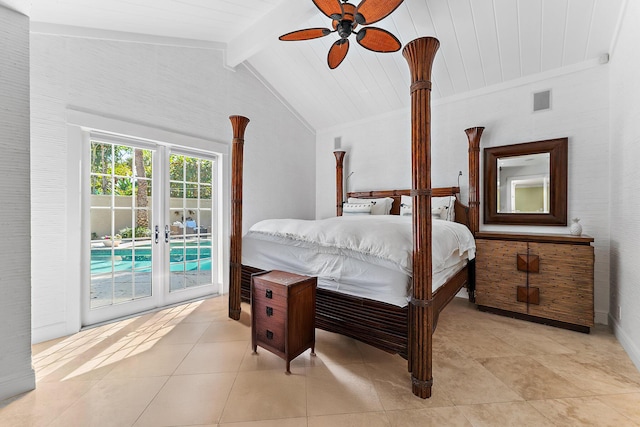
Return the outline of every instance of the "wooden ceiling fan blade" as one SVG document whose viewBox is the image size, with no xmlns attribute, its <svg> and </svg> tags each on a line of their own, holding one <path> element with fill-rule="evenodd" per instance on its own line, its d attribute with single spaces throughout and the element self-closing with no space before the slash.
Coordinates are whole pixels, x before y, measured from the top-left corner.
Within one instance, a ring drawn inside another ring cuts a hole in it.
<svg viewBox="0 0 640 427">
<path fill-rule="evenodd" d="M 323 37 L 329 34 L 334 31 L 327 28 L 310 28 L 308 29 L 298 30 L 283 35 L 279 37 L 279 40 L 284 41 L 293 41 L 308 40 Z"/>
<path fill-rule="evenodd" d="M 361 25 L 374 23 L 384 18 L 393 12 L 404 0 L 362 0 L 356 10 L 356 22 Z"/>
<path fill-rule="evenodd" d="M 346 56 L 349 49 L 349 39 L 339 39 L 333 44 L 328 53 L 327 62 L 330 69 L 334 69 L 339 66 Z"/>
<path fill-rule="evenodd" d="M 342 6 L 339 0 L 312 0 L 313 2 L 320 11 L 328 17 L 333 19 L 337 19 L 339 20 L 343 13 Z"/>
<path fill-rule="evenodd" d="M 367 27 L 361 29 L 358 33 L 356 39 L 359 44 L 367 49 L 377 52 L 394 52 L 400 50 L 401 44 L 399 40 L 391 33 L 383 29 L 372 27 Z"/>
</svg>

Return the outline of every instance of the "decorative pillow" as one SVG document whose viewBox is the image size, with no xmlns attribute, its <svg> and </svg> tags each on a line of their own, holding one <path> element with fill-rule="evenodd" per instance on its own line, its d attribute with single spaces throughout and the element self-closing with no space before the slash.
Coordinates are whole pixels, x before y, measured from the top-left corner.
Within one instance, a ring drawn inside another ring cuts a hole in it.
<svg viewBox="0 0 640 427">
<path fill-rule="evenodd" d="M 441 214 L 443 219 L 450 221 L 455 221 L 455 212 L 454 205 L 456 200 L 455 196 L 445 196 L 443 197 L 432 197 L 432 210 L 439 207 L 444 206 L 446 209 L 446 214 Z"/>
<path fill-rule="evenodd" d="M 455 196 L 445 196 L 441 197 L 432 197 L 432 217 L 438 217 L 445 220 L 451 221 L 455 221 L 455 211 L 454 206 L 455 200 Z M 402 214 L 402 206 L 406 206 L 410 210 L 411 210 L 413 199 L 411 196 L 401 195 L 401 216 Z"/>
<path fill-rule="evenodd" d="M 407 204 L 402 203 L 400 206 L 400 216 L 412 216 L 412 206 Z"/>
<path fill-rule="evenodd" d="M 356 204 L 369 203 L 373 202 L 373 206 L 371 212 L 372 215 L 386 215 L 390 214 L 391 209 L 393 202 L 393 198 L 389 197 L 385 198 L 370 199 L 352 198 L 348 198 L 347 202 L 350 204 L 354 203 Z"/>
<path fill-rule="evenodd" d="M 446 220 L 448 215 L 448 207 L 444 206 L 438 206 L 440 207 L 432 208 L 432 217 L 434 218 Z"/>
<path fill-rule="evenodd" d="M 356 215 L 370 215 L 374 204 L 372 203 L 363 203 L 359 204 L 353 203 L 344 203 L 343 206 L 343 216 Z"/>
</svg>

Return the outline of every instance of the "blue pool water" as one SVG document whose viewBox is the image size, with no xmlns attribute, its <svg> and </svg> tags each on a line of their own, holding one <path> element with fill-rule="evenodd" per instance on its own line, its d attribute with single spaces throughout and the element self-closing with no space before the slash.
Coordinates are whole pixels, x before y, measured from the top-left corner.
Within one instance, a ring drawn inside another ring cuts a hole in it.
<svg viewBox="0 0 640 427">
<path fill-rule="evenodd" d="M 146 272 L 151 272 L 151 247 L 136 246 L 135 250 L 131 247 L 92 247 L 91 252 L 91 275 L 107 274 L 113 272 L 125 272 L 129 271 Z M 211 270 L 211 249 L 210 242 L 201 242 L 200 246 L 192 242 L 183 243 L 179 242 L 171 245 L 170 256 L 170 271 L 189 271 L 198 270 L 198 264 L 200 271 Z"/>
</svg>

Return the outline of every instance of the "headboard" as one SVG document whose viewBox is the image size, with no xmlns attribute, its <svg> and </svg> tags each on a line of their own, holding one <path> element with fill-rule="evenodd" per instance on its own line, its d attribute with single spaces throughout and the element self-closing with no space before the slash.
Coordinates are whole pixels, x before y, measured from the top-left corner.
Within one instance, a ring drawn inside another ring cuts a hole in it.
<svg viewBox="0 0 640 427">
<path fill-rule="evenodd" d="M 410 195 L 411 191 L 410 189 L 405 189 L 401 190 L 381 190 L 367 191 L 351 192 L 347 193 L 347 197 L 360 198 L 377 198 L 390 197 L 394 199 L 391 211 L 391 215 L 399 215 L 400 212 L 401 196 L 406 195 L 406 196 Z M 469 208 L 460 202 L 459 199 L 460 187 L 443 187 L 441 188 L 432 188 L 431 193 L 433 197 L 455 196 L 456 200 L 454 208 L 455 210 L 455 221 L 470 227 L 469 216 Z"/>
</svg>

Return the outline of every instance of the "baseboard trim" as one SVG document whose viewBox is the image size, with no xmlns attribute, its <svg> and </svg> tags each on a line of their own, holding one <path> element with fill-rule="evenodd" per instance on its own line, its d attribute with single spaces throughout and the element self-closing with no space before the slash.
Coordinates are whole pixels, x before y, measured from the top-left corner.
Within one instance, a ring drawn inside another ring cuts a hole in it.
<svg viewBox="0 0 640 427">
<path fill-rule="evenodd" d="M 594 314 L 595 314 L 594 318 L 594 322 L 598 324 L 606 325 L 611 324 L 608 322 L 609 318 L 609 312 L 607 311 L 598 311 L 596 310 Z"/>
<path fill-rule="evenodd" d="M 640 350 L 627 334 L 623 330 L 621 326 L 613 316 L 609 315 L 609 324 L 613 326 L 613 330 L 614 334 L 632 361 L 636 367 L 640 370 Z"/>
<path fill-rule="evenodd" d="M 2 379 L 0 379 L 0 401 L 4 400 L 35 389 L 35 371 L 31 368 L 28 373 L 20 375 L 16 375 Z"/>
</svg>

